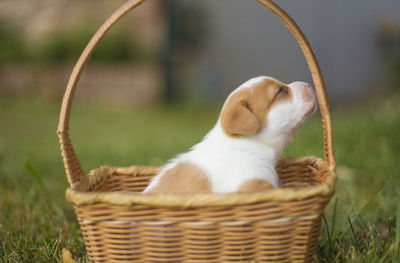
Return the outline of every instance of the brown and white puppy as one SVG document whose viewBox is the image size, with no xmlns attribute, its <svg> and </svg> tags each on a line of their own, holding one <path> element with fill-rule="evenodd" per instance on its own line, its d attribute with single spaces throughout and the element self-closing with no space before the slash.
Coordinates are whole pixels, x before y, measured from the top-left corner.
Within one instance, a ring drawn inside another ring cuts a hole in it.
<svg viewBox="0 0 400 263">
<path fill-rule="evenodd" d="M 258 191 L 279 187 L 278 177 L 275 168 L 278 159 L 285 148 L 292 139 L 294 133 L 312 114 L 317 107 L 315 94 L 310 84 L 302 82 L 296 82 L 286 85 L 273 78 L 262 76 L 247 81 L 231 93 L 223 106 L 219 119 L 214 127 L 201 142 L 197 144 L 188 152 L 180 155 L 168 163 L 159 174 L 154 177 L 144 193 L 171 193 L 186 194 L 239 192 Z"/>
</svg>

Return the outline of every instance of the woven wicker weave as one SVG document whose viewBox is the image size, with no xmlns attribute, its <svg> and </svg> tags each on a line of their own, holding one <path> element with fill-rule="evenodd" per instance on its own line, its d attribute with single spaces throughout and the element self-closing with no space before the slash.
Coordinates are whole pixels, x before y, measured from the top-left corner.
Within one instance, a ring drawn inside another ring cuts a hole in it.
<svg viewBox="0 0 400 263">
<path fill-rule="evenodd" d="M 91 171 L 87 176 L 83 171 L 69 139 L 68 127 L 73 96 L 82 70 L 97 44 L 114 23 L 131 10 L 141 4 L 145 0 L 129 0 L 108 19 L 96 33 L 86 47 L 73 70 L 63 99 L 58 132 L 66 174 L 71 187 L 66 192 L 67 200 L 73 203 L 85 241 L 90 262 L 314 262 L 317 245 L 324 208 L 333 194 L 336 178 L 334 171 L 335 164 L 329 107 L 323 80 L 319 67 L 311 48 L 302 32 L 291 18 L 271 0 L 257 0 L 263 5 L 276 14 L 292 33 L 298 42 L 304 54 L 313 77 L 321 113 L 324 139 L 325 160 L 315 157 L 287 158 L 280 160 L 277 170 L 283 187 L 266 192 L 192 195 L 145 195 L 139 194 L 158 171 L 159 167 L 135 166 L 122 168 L 114 167 L 103 167 Z"/>
</svg>

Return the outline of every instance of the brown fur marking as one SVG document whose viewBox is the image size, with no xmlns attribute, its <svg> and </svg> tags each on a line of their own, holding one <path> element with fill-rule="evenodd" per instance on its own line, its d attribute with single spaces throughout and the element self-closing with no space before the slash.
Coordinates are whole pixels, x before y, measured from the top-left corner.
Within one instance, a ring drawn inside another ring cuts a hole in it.
<svg viewBox="0 0 400 263">
<path fill-rule="evenodd" d="M 276 105 L 284 101 L 291 100 L 292 96 L 290 88 L 280 82 L 270 79 L 264 79 L 251 87 L 240 90 L 232 94 L 223 108 L 220 117 L 222 128 L 227 135 L 235 137 L 236 136 L 254 134 L 266 127 L 268 113 L 274 105 Z M 278 94 L 280 87 L 283 87 L 285 91 Z"/>
<path fill-rule="evenodd" d="M 161 193 L 184 194 L 211 193 L 211 184 L 203 171 L 195 165 L 187 163 L 182 163 L 177 164 L 173 167 L 164 172 L 164 173 L 159 179 L 158 183 L 148 191 L 145 193 Z"/>
<path fill-rule="evenodd" d="M 267 190 L 274 189 L 273 185 L 267 181 L 262 179 L 250 179 L 241 184 L 238 189 L 238 192 L 252 192 L 263 191 Z"/>
</svg>

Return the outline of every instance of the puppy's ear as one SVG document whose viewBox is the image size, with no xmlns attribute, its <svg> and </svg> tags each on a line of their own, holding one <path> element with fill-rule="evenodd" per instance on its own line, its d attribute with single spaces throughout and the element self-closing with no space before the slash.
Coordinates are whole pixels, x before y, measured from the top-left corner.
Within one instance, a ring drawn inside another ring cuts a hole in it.
<svg viewBox="0 0 400 263">
<path fill-rule="evenodd" d="M 223 109 L 221 113 L 221 125 L 224 132 L 231 136 L 243 135 L 247 135 L 254 134 L 258 132 L 260 128 L 260 124 L 255 113 L 250 109 L 248 102 L 245 100 L 234 101 L 228 102 Z"/>
</svg>

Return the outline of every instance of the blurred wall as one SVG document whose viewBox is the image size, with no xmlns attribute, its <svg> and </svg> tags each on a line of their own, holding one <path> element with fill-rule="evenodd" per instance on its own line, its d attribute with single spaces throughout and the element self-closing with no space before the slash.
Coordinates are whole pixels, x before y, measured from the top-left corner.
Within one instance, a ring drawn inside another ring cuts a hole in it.
<svg viewBox="0 0 400 263">
<path fill-rule="evenodd" d="M 377 33 L 380 22 L 388 16 L 400 22 L 400 0 L 358 0 L 352 1 L 342 0 L 328 1 L 314 0 L 286 1 L 280 0 L 276 2 L 292 16 L 302 29 L 308 38 L 316 54 L 324 74 L 330 99 L 334 101 L 352 101 L 356 99 L 365 97 L 372 89 L 382 88 L 386 81 L 386 72 L 385 65 L 377 45 Z M 206 92 L 212 84 L 223 88 L 225 94 L 236 87 L 245 80 L 258 75 L 267 75 L 274 76 L 287 83 L 298 80 L 312 81 L 306 65 L 305 60 L 296 42 L 289 32 L 277 18 L 256 1 L 231 0 L 227 1 L 203 0 L 192 0 L 207 10 L 210 33 L 197 65 L 199 83 Z"/>
</svg>

